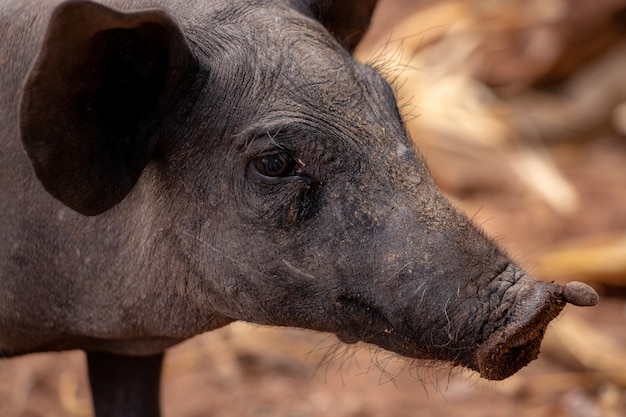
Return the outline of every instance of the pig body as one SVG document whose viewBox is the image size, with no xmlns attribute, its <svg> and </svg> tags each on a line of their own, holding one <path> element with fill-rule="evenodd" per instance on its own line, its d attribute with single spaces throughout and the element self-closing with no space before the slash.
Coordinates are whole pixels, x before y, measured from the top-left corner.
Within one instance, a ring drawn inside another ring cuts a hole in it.
<svg viewBox="0 0 626 417">
<path fill-rule="evenodd" d="M 158 415 L 158 379 L 163 350 L 187 338 L 241 320 L 270 325 L 302 327 L 335 333 L 345 342 L 366 341 L 409 357 L 447 361 L 479 371 L 485 378 L 503 379 L 536 357 L 544 329 L 570 299 L 582 300 L 583 285 L 564 292 L 558 285 L 532 281 L 438 192 L 407 137 L 391 89 L 374 68 L 354 62 L 349 52 L 367 26 L 374 2 L 256 1 L 132 1 L 74 2 L 0 0 L 0 141 L 0 357 L 69 349 L 87 350 L 97 415 Z"/>
</svg>

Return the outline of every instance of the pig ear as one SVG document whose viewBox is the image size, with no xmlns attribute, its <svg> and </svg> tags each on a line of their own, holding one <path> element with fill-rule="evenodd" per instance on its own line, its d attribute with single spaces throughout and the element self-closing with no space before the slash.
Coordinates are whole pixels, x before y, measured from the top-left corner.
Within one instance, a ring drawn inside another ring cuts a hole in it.
<svg viewBox="0 0 626 417">
<path fill-rule="evenodd" d="M 298 0 L 307 4 L 314 18 L 318 19 L 348 50 L 353 51 L 358 43 L 364 35 L 368 27 L 377 2 L 377 0 Z"/>
<path fill-rule="evenodd" d="M 156 146 L 154 135 L 156 124 L 191 67 L 193 58 L 182 34 L 169 16 L 161 10 L 147 10 L 125 14 L 88 1 L 70 1 L 59 6 L 52 15 L 41 49 L 24 87 L 20 110 L 20 123 L 22 140 L 37 175 L 46 190 L 63 203 L 83 214 L 95 215 L 107 210 L 123 199 L 136 183 Z"/>
</svg>

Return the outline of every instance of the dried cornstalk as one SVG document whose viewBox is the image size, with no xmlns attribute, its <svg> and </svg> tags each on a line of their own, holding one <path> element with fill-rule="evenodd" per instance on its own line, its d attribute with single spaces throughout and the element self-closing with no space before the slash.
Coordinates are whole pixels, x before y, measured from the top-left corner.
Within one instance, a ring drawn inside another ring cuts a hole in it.
<svg viewBox="0 0 626 417">
<path fill-rule="evenodd" d="M 446 152 L 462 153 L 480 163 L 487 160 L 509 161 L 501 169 L 509 170 L 533 192 L 539 196 L 557 213 L 570 214 L 579 208 L 577 192 L 563 176 L 547 154 L 540 140 L 534 137 L 531 144 L 513 122 L 512 110 L 476 77 L 476 55 L 491 35 L 482 29 L 484 22 L 478 18 L 470 4 L 463 2 L 447 1 L 430 4 L 403 15 L 385 31 L 375 27 L 372 35 L 365 39 L 356 52 L 357 57 L 364 61 L 383 64 L 383 72 L 395 82 L 408 129 L 419 146 Z"/>
<path fill-rule="evenodd" d="M 579 369 L 595 373 L 600 377 L 626 388 L 626 352 L 620 343 L 606 333 L 599 330 L 587 322 L 572 315 L 563 315 L 547 332 L 542 345 L 542 354 L 550 357 L 555 361 L 574 369 Z"/>
<path fill-rule="evenodd" d="M 544 255 L 538 259 L 539 269 L 538 275 L 545 279 L 558 279 L 564 277 L 613 285 L 626 286 L 626 234 L 613 234 L 592 238 L 569 244 L 567 248 L 559 249 Z"/>
</svg>

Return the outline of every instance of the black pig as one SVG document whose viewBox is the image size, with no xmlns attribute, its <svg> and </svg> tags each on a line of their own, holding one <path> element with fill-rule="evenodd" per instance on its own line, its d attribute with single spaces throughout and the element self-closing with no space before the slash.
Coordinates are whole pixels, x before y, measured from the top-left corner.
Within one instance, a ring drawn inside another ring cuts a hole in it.
<svg viewBox="0 0 626 417">
<path fill-rule="evenodd" d="M 440 360 L 477 370 L 485 379 L 505 379 L 536 357 L 545 328 L 568 301 L 581 305 L 593 305 L 598 297 L 585 285 L 562 286 L 532 280 L 439 193 L 407 136 L 391 88 L 373 67 L 356 63 L 349 52 L 366 30 L 374 1 L 252 0 L 110 0 L 105 6 L 90 2 L 3 0 L 0 5 L 0 311 L 0 358 L 42 351 L 85 349 L 97 416 L 157 416 L 160 365 L 163 350 L 192 336 L 240 320 L 271 325 L 303 327 L 333 333 L 346 342 L 365 341 L 409 357 Z"/>
</svg>

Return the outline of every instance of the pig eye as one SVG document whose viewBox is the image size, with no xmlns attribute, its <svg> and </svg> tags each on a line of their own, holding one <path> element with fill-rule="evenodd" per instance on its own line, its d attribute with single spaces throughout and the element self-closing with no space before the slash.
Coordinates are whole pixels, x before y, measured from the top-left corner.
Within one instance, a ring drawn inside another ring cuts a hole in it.
<svg viewBox="0 0 626 417">
<path fill-rule="evenodd" d="M 291 155 L 288 151 L 281 151 L 276 153 L 264 155 L 254 159 L 252 162 L 251 167 L 260 175 L 271 178 L 289 176 L 293 171 L 295 166 L 295 162 Z"/>
</svg>

